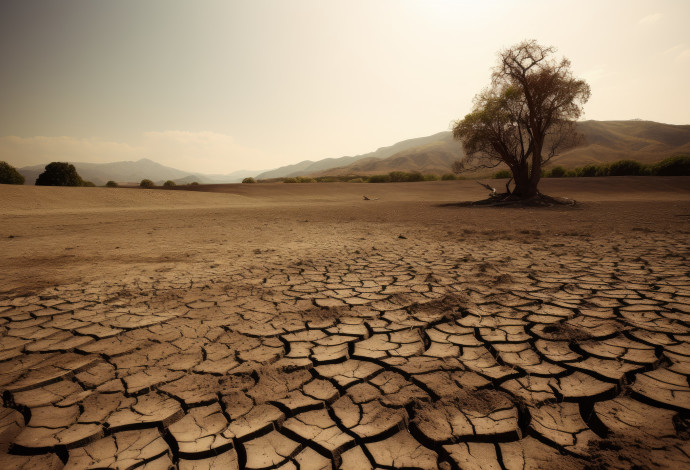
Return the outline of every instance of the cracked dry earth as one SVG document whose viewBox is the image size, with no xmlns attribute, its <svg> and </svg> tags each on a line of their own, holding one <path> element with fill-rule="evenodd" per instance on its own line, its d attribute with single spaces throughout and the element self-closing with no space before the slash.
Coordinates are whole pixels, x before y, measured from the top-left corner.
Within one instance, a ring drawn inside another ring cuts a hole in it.
<svg viewBox="0 0 690 470">
<path fill-rule="evenodd" d="M 414 468 L 431 469 L 687 468 L 690 461 L 690 286 L 687 232 L 634 231 L 622 236 L 544 238 L 470 235 L 462 242 L 453 236 L 414 240 L 391 237 L 376 248 L 363 241 L 339 251 L 335 246 L 312 247 L 302 259 L 284 259 L 280 250 L 254 250 L 255 264 L 220 260 L 213 270 L 187 265 L 172 271 L 160 270 L 138 276 L 75 282 L 0 298 L 0 458 L 3 468 L 35 469 L 332 469 Z"/>
</svg>

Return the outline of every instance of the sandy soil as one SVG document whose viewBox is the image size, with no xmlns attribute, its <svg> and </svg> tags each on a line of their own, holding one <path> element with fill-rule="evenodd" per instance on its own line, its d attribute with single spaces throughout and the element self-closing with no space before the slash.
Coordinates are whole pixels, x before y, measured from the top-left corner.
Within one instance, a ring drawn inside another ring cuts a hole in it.
<svg viewBox="0 0 690 470">
<path fill-rule="evenodd" d="M 487 192 L 472 181 L 384 184 L 270 184 L 213 186 L 212 192 L 125 189 L 0 186 L 0 410 L 0 462 L 8 468 L 229 468 L 255 469 L 274 468 L 682 468 L 690 464 L 690 280 L 688 264 L 690 235 L 690 178 L 627 178 L 544 180 L 543 192 L 581 201 L 575 208 L 513 209 L 459 207 L 456 202 L 484 198 Z"/>
</svg>

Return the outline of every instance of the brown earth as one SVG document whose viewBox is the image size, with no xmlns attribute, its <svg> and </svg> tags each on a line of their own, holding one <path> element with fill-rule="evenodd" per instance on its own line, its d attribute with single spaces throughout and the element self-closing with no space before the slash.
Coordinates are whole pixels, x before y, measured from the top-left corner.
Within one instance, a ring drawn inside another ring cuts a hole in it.
<svg viewBox="0 0 690 470">
<path fill-rule="evenodd" d="M 690 292 L 689 259 L 690 177 L 544 180 L 542 192 L 580 201 L 574 208 L 463 208 L 454 203 L 486 197 L 486 191 L 471 181 L 382 184 L 267 184 L 200 187 L 198 191 L 0 186 L 0 418 L 0 463 L 7 468 L 283 469 L 294 468 L 683 468 L 690 465 Z"/>
</svg>

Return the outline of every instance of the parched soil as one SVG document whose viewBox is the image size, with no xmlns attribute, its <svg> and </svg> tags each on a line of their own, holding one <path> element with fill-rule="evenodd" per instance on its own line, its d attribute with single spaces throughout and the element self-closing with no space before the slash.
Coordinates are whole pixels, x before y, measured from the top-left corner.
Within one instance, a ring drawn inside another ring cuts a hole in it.
<svg viewBox="0 0 690 470">
<path fill-rule="evenodd" d="M 0 187 L 0 444 L 0 463 L 6 469 L 169 469 L 364 469 L 385 468 L 460 469 L 682 468 L 690 466 L 690 177 L 545 180 L 543 193 L 579 200 L 576 207 L 528 208 L 459 207 L 454 202 L 481 199 L 487 194 L 472 181 L 386 184 L 269 184 L 216 186 L 209 192 L 84 188 Z"/>
</svg>

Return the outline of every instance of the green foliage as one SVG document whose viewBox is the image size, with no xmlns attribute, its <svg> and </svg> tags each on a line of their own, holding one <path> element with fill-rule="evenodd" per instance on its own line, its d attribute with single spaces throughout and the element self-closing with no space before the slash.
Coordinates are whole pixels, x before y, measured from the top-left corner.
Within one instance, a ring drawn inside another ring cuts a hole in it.
<svg viewBox="0 0 690 470">
<path fill-rule="evenodd" d="M 510 178 L 512 177 L 512 173 L 508 170 L 502 170 L 495 172 L 492 177 L 495 179 L 503 179 Z"/>
<path fill-rule="evenodd" d="M 153 181 L 149 179 L 142 179 L 139 186 L 142 188 L 144 188 L 149 189 L 154 187 L 155 185 Z"/>
<path fill-rule="evenodd" d="M 283 180 L 283 183 L 298 183 L 298 182 L 297 178 L 293 177 L 288 177 Z"/>
<path fill-rule="evenodd" d="M 75 167 L 71 164 L 63 162 L 52 162 L 45 166 L 45 171 L 38 176 L 35 183 L 36 185 L 45 186 L 83 186 L 84 182 L 77 172 Z"/>
<path fill-rule="evenodd" d="M 576 168 L 574 171 L 576 176 L 581 177 L 592 177 L 597 176 L 599 169 L 598 165 L 590 164 L 580 168 Z"/>
<path fill-rule="evenodd" d="M 199 184 L 199 182 L 195 181 L 193 182 L 191 182 L 190 185 L 193 186 L 198 186 Z"/>
<path fill-rule="evenodd" d="M 629 160 L 621 160 L 619 161 L 610 163 L 608 166 L 608 176 L 637 176 L 643 174 L 643 165 L 637 161 Z"/>
<path fill-rule="evenodd" d="M 251 184 L 256 183 L 256 180 L 252 177 L 247 177 L 242 180 L 243 185 L 244 184 Z"/>
<path fill-rule="evenodd" d="M 391 178 L 390 175 L 373 175 L 368 178 L 368 182 L 371 183 L 384 183 L 391 182 Z"/>
<path fill-rule="evenodd" d="M 423 176 L 425 182 L 426 181 L 438 181 L 439 179 L 439 177 L 437 175 L 433 174 L 427 174 Z"/>
<path fill-rule="evenodd" d="M 20 185 L 24 184 L 25 180 L 24 176 L 19 173 L 14 167 L 3 161 L 0 161 L 0 184 L 15 184 Z"/>
<path fill-rule="evenodd" d="M 419 172 L 409 172 L 397 171 L 393 171 L 388 174 L 391 182 L 411 182 L 424 181 L 424 176 Z"/>
<path fill-rule="evenodd" d="M 310 177 L 306 177 L 298 176 L 297 178 L 296 176 L 297 182 L 302 183 L 315 183 L 316 181 L 315 179 Z"/>
<path fill-rule="evenodd" d="M 566 169 L 561 166 L 557 166 L 553 168 L 550 171 L 547 176 L 553 178 L 561 178 L 565 176 L 566 174 Z"/>
<path fill-rule="evenodd" d="M 451 180 L 456 180 L 457 178 L 455 174 L 451 173 L 447 173 L 443 175 L 442 175 L 441 179 L 444 181 Z"/>
<path fill-rule="evenodd" d="M 118 184 L 114 181 L 110 180 L 106 183 L 106 187 L 118 187 Z"/>
<path fill-rule="evenodd" d="M 165 187 L 172 187 L 176 186 L 176 184 L 175 182 L 171 180 L 167 180 L 163 185 Z"/>
<path fill-rule="evenodd" d="M 403 182 L 407 181 L 407 177 L 405 172 L 399 171 L 391 171 L 389 174 L 389 181 L 392 182 Z"/>
<path fill-rule="evenodd" d="M 651 167 L 651 173 L 655 175 L 664 176 L 690 176 L 690 154 L 678 154 L 670 157 L 656 164 Z"/>
<path fill-rule="evenodd" d="M 81 185 L 81 186 L 86 187 L 94 187 L 96 186 L 95 183 L 94 183 L 90 181 L 83 181 Z"/>
</svg>

